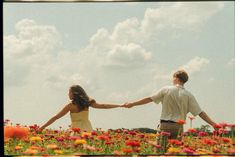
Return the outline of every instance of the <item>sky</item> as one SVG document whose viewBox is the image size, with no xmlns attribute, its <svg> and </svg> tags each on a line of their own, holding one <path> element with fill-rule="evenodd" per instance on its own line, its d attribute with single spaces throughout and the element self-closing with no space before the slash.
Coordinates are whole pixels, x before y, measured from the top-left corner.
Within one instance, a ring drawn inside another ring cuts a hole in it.
<svg viewBox="0 0 235 157">
<path fill-rule="evenodd" d="M 172 84 L 172 73 L 179 69 L 185 69 L 189 75 L 189 80 L 184 87 L 194 95 L 202 109 L 216 122 L 235 123 L 234 113 L 235 109 L 235 77 L 234 2 L 220 2 L 150 2 L 66 3 L 3 3 L 3 22 L 4 48 L 3 52 L 4 62 L 4 119 L 9 119 L 14 124 L 30 125 L 37 124 L 41 126 L 50 118 L 59 112 L 69 102 L 68 91 L 71 85 L 78 84 L 82 86 L 90 97 L 94 98 L 99 103 L 122 104 L 126 102 L 130 102 L 154 95 L 161 87 Z M 131 108 L 99 109 L 89 108 L 89 117 L 93 128 L 113 129 L 122 128 L 140 128 L 147 127 L 155 130 L 159 122 L 162 108 L 161 104 L 151 103 Z M 69 113 L 52 124 L 48 128 L 58 129 L 60 126 L 66 130 L 71 123 Z M 197 116 L 193 123 L 193 128 L 208 124 Z M 188 117 L 184 128 L 190 127 Z"/>
</svg>

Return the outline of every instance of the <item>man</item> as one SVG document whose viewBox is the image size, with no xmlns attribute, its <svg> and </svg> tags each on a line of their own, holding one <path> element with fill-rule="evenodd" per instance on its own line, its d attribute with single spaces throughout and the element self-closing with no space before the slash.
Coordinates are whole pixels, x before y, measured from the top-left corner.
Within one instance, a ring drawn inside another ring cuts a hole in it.
<svg viewBox="0 0 235 157">
<path fill-rule="evenodd" d="M 123 107 L 125 107 L 130 108 L 134 106 L 146 104 L 151 102 L 155 102 L 157 104 L 161 102 L 162 104 L 162 111 L 160 119 L 160 130 L 165 132 L 169 132 L 170 133 L 170 137 L 168 138 L 177 138 L 178 134 L 181 134 L 183 131 L 183 125 L 176 122 L 179 120 L 186 120 L 187 113 L 190 112 L 195 116 L 199 115 L 202 119 L 212 126 L 216 124 L 200 107 L 198 103 L 192 94 L 184 88 L 184 84 L 188 81 L 188 74 L 183 70 L 179 70 L 173 74 L 173 86 L 166 86 L 162 88 L 154 95 L 150 97 L 147 97 L 138 101 L 124 104 Z"/>
</svg>

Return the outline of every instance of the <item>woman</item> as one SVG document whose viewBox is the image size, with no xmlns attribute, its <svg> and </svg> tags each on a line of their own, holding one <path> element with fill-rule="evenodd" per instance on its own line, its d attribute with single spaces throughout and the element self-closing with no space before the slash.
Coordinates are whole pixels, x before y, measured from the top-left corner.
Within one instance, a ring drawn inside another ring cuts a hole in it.
<svg viewBox="0 0 235 157">
<path fill-rule="evenodd" d="M 71 128 L 80 128 L 81 130 L 85 130 L 89 132 L 93 130 L 90 122 L 88 118 L 89 108 L 90 107 L 102 109 L 107 109 L 121 107 L 121 105 L 109 104 L 101 104 L 97 103 L 94 99 L 89 98 L 88 96 L 82 87 L 78 85 L 74 85 L 70 87 L 69 92 L 69 97 L 71 101 L 69 104 L 65 105 L 65 106 L 58 114 L 54 116 L 46 122 L 43 126 L 38 129 L 38 132 L 40 132 L 45 128 L 54 122 L 58 119 L 62 117 L 69 112 L 70 112 L 70 116 L 72 124 L 71 123 Z"/>
</svg>

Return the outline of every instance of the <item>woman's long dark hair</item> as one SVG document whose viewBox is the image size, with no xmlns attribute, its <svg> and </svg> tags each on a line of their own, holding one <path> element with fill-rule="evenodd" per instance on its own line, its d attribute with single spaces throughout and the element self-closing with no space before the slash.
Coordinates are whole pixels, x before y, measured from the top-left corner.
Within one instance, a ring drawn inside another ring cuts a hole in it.
<svg viewBox="0 0 235 157">
<path fill-rule="evenodd" d="M 77 85 L 74 85 L 70 87 L 70 91 L 71 90 L 73 96 L 72 103 L 78 106 L 79 111 L 81 111 L 89 107 L 92 101 L 90 101 L 88 96 L 85 91 L 81 86 Z"/>
</svg>

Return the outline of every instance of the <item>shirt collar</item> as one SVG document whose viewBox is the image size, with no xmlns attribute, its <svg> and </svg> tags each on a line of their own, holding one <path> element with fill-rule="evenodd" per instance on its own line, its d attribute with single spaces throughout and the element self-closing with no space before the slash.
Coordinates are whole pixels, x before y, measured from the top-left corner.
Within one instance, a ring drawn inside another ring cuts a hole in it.
<svg viewBox="0 0 235 157">
<path fill-rule="evenodd" d="M 185 89 L 184 88 L 184 86 L 182 85 L 177 84 L 174 86 L 181 88 Z"/>
</svg>

